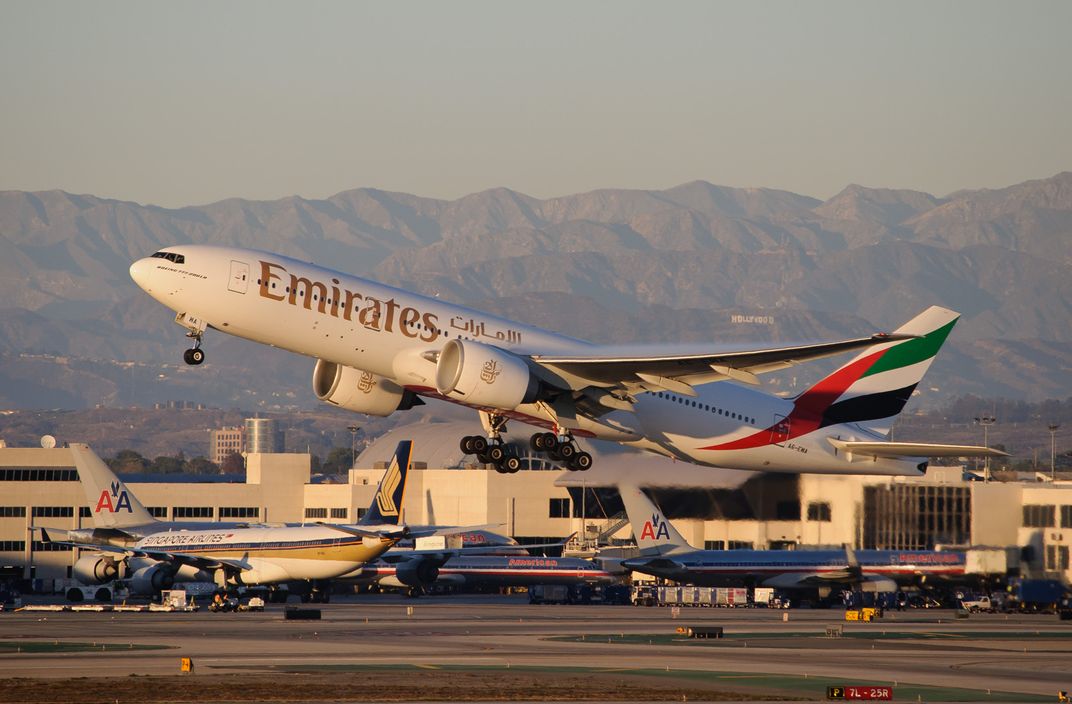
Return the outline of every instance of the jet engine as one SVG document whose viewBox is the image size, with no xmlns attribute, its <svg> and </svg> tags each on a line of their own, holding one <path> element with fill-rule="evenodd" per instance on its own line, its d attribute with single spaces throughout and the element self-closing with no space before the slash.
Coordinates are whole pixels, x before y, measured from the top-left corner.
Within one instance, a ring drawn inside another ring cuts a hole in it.
<svg viewBox="0 0 1072 704">
<path fill-rule="evenodd" d="M 328 403 L 354 412 L 385 417 L 398 410 L 406 410 L 423 403 L 414 393 L 379 375 L 330 362 L 318 358 L 312 377 L 312 386 L 317 398 Z"/>
<path fill-rule="evenodd" d="M 111 557 L 86 555 L 78 559 L 73 568 L 73 575 L 80 583 L 88 585 L 101 584 L 115 580 L 120 576 L 121 562 Z"/>
<path fill-rule="evenodd" d="M 143 567 L 134 572 L 130 579 L 130 587 L 133 593 L 141 595 L 154 594 L 163 589 L 169 589 L 174 582 L 174 571 L 170 566 L 163 564 L 155 564 Z"/>
<path fill-rule="evenodd" d="M 507 410 L 512 410 L 525 403 L 530 403 L 536 399 L 540 384 L 524 360 L 506 351 L 476 342 L 453 339 L 446 343 L 439 356 L 436 371 L 436 384 L 438 392 L 447 397 L 475 405 Z"/>
<path fill-rule="evenodd" d="M 422 559 L 404 561 L 396 568 L 396 578 L 402 584 L 410 587 L 427 586 L 435 582 L 439 573 L 439 566 L 430 560 Z"/>
</svg>

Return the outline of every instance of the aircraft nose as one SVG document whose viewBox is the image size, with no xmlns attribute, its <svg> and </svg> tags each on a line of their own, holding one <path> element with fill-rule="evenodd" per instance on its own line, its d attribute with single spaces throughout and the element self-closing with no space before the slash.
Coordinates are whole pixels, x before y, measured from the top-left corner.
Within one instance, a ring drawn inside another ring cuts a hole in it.
<svg viewBox="0 0 1072 704">
<path fill-rule="evenodd" d="M 129 273 L 134 282 L 143 289 L 148 290 L 148 275 L 151 267 L 150 258 L 143 258 L 133 262 L 129 269 Z"/>
</svg>

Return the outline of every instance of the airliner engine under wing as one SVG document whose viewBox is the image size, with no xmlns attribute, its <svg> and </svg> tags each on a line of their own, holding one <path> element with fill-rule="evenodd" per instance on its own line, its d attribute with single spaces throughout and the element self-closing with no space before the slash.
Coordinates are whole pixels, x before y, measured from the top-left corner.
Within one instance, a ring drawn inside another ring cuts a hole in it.
<svg viewBox="0 0 1072 704">
<path fill-rule="evenodd" d="M 964 552 L 913 550 L 801 550 L 697 550 L 686 541 L 654 503 L 636 486 L 622 484 L 619 488 L 640 553 L 638 557 L 623 560 L 621 564 L 627 569 L 678 582 L 703 586 L 721 586 L 743 584 L 790 589 L 816 589 L 823 595 L 836 586 L 850 586 L 861 591 L 878 592 L 896 591 L 899 584 L 912 584 L 944 579 L 964 578 L 967 559 Z"/>
<path fill-rule="evenodd" d="M 170 586 L 174 581 L 214 581 L 221 586 L 257 585 L 330 579 L 353 570 L 379 557 L 411 531 L 399 521 L 412 449 L 410 441 L 402 441 L 381 481 L 368 512 L 356 526 L 303 525 L 291 526 L 165 522 L 156 521 L 135 496 L 87 446 L 72 444 L 70 448 L 88 499 L 95 527 L 88 531 L 41 530 L 45 541 L 62 542 L 89 551 L 75 563 L 73 575 L 84 584 L 99 584 L 119 578 L 126 579 L 135 594 L 150 594 Z"/>
<path fill-rule="evenodd" d="M 938 306 L 929 308 L 891 334 L 881 333 L 835 342 L 754 348 L 599 346 L 275 254 L 246 249 L 200 245 L 170 246 L 132 264 L 129 274 L 142 289 L 172 310 L 194 344 L 183 356 L 190 365 L 203 363 L 202 338 L 209 328 L 316 358 L 311 385 L 320 400 L 358 413 L 385 416 L 421 403 L 420 396 L 445 399 L 478 410 L 487 435 L 462 437 L 461 448 L 507 473 L 519 470 L 520 460 L 500 438 L 507 419 L 516 419 L 551 431 L 532 434 L 531 446 L 574 469 L 588 469 L 593 459 L 576 446 L 575 436 L 604 438 L 700 465 L 765 471 L 897 475 L 919 475 L 928 457 L 998 454 L 981 447 L 888 443 L 889 430 L 959 316 Z M 793 400 L 755 390 L 759 374 L 850 351 L 859 355 Z"/>
</svg>

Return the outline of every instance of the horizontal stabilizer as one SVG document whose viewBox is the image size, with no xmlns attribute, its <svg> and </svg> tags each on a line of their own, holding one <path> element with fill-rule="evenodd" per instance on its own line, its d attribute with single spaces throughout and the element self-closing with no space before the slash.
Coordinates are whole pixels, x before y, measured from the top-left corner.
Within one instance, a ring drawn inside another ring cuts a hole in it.
<svg viewBox="0 0 1072 704">
<path fill-rule="evenodd" d="M 890 442 L 846 441 L 829 438 L 829 442 L 839 451 L 844 453 L 850 462 L 853 455 L 879 458 L 932 457 L 1007 457 L 1008 453 L 996 449 L 979 446 L 924 443 Z"/>
</svg>

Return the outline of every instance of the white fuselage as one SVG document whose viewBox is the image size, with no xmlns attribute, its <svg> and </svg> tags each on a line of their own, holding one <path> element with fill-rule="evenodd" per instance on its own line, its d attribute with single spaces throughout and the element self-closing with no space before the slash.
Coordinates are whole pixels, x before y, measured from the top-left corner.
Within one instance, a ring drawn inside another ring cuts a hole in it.
<svg viewBox="0 0 1072 704">
<path fill-rule="evenodd" d="M 183 255 L 183 264 L 156 257 L 140 259 L 130 268 L 133 279 L 158 301 L 178 313 L 177 322 L 188 327 L 208 326 L 229 334 L 379 375 L 419 394 L 442 398 L 436 391 L 434 356 L 451 338 L 476 341 L 518 354 L 582 353 L 596 349 L 589 343 L 278 255 L 252 250 L 202 245 L 184 245 L 166 249 Z M 546 428 L 557 422 L 577 434 L 611 440 L 702 465 L 766 471 L 917 475 L 916 462 L 872 458 L 847 461 L 825 439 L 855 440 L 879 439 L 851 423 L 831 426 L 786 438 L 771 429 L 792 411 L 794 402 L 724 380 L 696 387 L 697 398 L 666 392 L 639 393 L 632 411 L 613 411 L 593 419 L 579 414 L 565 422 L 542 403 L 524 405 L 504 415 Z M 748 447 L 712 449 L 749 438 Z"/>
<path fill-rule="evenodd" d="M 237 574 L 241 584 L 267 584 L 298 580 L 316 580 L 333 578 L 351 571 L 376 558 L 390 547 L 393 541 L 376 538 L 360 538 L 323 526 L 297 526 L 293 527 L 262 527 L 169 531 L 154 533 L 139 540 L 132 550 L 143 550 L 151 553 L 144 559 L 152 562 L 152 552 L 163 552 L 240 564 L 245 568 Z"/>
</svg>

